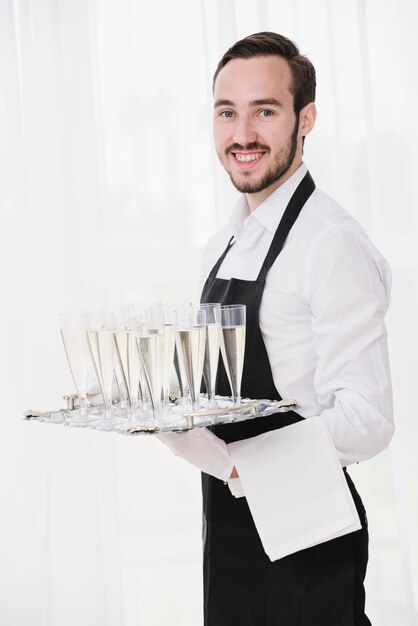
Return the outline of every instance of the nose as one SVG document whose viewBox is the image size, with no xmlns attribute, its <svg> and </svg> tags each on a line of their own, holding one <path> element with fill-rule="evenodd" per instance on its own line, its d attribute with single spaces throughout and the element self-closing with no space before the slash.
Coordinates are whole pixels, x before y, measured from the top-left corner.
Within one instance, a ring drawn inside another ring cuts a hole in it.
<svg viewBox="0 0 418 626">
<path fill-rule="evenodd" d="M 257 138 L 257 132 L 253 121 L 250 116 L 240 116 L 236 121 L 234 127 L 233 139 L 234 143 L 238 144 L 245 148 L 246 145 L 256 142 Z"/>
</svg>

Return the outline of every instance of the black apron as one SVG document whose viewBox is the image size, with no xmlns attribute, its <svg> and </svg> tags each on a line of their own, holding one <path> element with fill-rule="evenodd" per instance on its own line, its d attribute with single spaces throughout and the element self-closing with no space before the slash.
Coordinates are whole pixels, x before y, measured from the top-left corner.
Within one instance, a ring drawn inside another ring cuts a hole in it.
<svg viewBox="0 0 418 626">
<path fill-rule="evenodd" d="M 204 564 L 204 626 L 371 626 L 364 612 L 364 589 L 363 584 L 368 558 L 368 533 L 364 507 L 347 472 L 347 480 L 362 522 L 362 529 L 358 531 L 271 562 L 264 551 L 245 498 L 235 498 L 230 492 L 228 485 L 209 475 L 202 473 Z M 267 273 L 277 258 L 290 231 L 305 203 L 315 189 L 311 175 L 307 173 L 292 197 L 282 217 L 257 279 L 250 281 L 232 278 L 228 280 L 215 277 L 232 244 L 232 239 L 212 270 L 203 288 L 201 302 L 219 302 L 223 304 L 245 304 L 247 317 L 246 342 L 242 383 L 242 397 L 257 399 L 281 399 L 274 383 L 269 361 L 259 325 L 259 310 Z M 292 424 L 303 419 L 294 410 L 258 419 L 212 427 L 213 432 L 227 443 L 241 440 Z M 224 366 L 220 363 L 216 393 L 227 396 L 231 393 Z M 284 475 L 277 480 L 287 480 Z"/>
</svg>

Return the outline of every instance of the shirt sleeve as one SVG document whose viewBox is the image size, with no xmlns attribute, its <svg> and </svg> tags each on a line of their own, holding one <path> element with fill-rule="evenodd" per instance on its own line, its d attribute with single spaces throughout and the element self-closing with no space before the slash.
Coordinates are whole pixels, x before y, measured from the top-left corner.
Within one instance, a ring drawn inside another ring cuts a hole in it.
<svg viewBox="0 0 418 626">
<path fill-rule="evenodd" d="M 391 383 L 386 330 L 384 320 L 390 297 L 391 276 L 388 266 L 364 234 L 335 227 L 314 242 L 308 255 L 305 285 L 306 298 L 310 303 L 312 318 L 311 324 L 317 361 L 314 377 L 314 387 L 320 405 L 325 407 L 320 416 L 329 431 L 343 466 L 370 458 L 380 452 L 389 444 L 394 431 Z"/>
</svg>

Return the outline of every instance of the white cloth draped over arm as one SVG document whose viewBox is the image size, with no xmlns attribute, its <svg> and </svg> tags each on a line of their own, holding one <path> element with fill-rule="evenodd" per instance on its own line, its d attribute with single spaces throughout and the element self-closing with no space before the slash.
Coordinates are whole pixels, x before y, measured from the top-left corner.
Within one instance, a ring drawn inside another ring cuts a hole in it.
<svg viewBox="0 0 418 626">
<path fill-rule="evenodd" d="M 240 482 L 265 551 L 272 561 L 301 550 L 357 530 L 362 526 L 329 433 L 320 418 L 312 418 L 245 440 L 229 444 L 229 451 L 240 476 Z M 241 496 L 234 493 L 236 487 L 230 484 L 233 495 Z"/>
</svg>

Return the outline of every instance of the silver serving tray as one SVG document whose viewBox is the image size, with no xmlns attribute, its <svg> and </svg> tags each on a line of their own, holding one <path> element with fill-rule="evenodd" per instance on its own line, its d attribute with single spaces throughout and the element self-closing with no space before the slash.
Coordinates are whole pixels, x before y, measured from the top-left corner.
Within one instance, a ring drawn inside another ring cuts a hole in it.
<svg viewBox="0 0 418 626">
<path fill-rule="evenodd" d="M 170 412 L 159 420 L 158 424 L 152 419 L 134 423 L 127 418 L 125 424 L 113 431 L 128 435 L 153 434 L 167 432 L 180 432 L 202 427 L 216 425 L 232 423 L 263 417 L 279 412 L 285 412 L 297 406 L 297 402 L 293 400 L 263 400 L 243 399 L 239 406 L 234 405 L 230 397 L 216 397 L 218 408 L 204 408 L 198 411 L 194 411 L 188 406 L 173 403 L 170 407 Z M 67 408 L 56 411 L 45 411 L 29 410 L 25 412 L 24 418 L 28 420 L 59 424 L 71 425 L 72 419 L 77 415 L 74 396 L 63 396 L 67 401 Z M 94 429 L 94 423 L 83 427 Z"/>
</svg>

